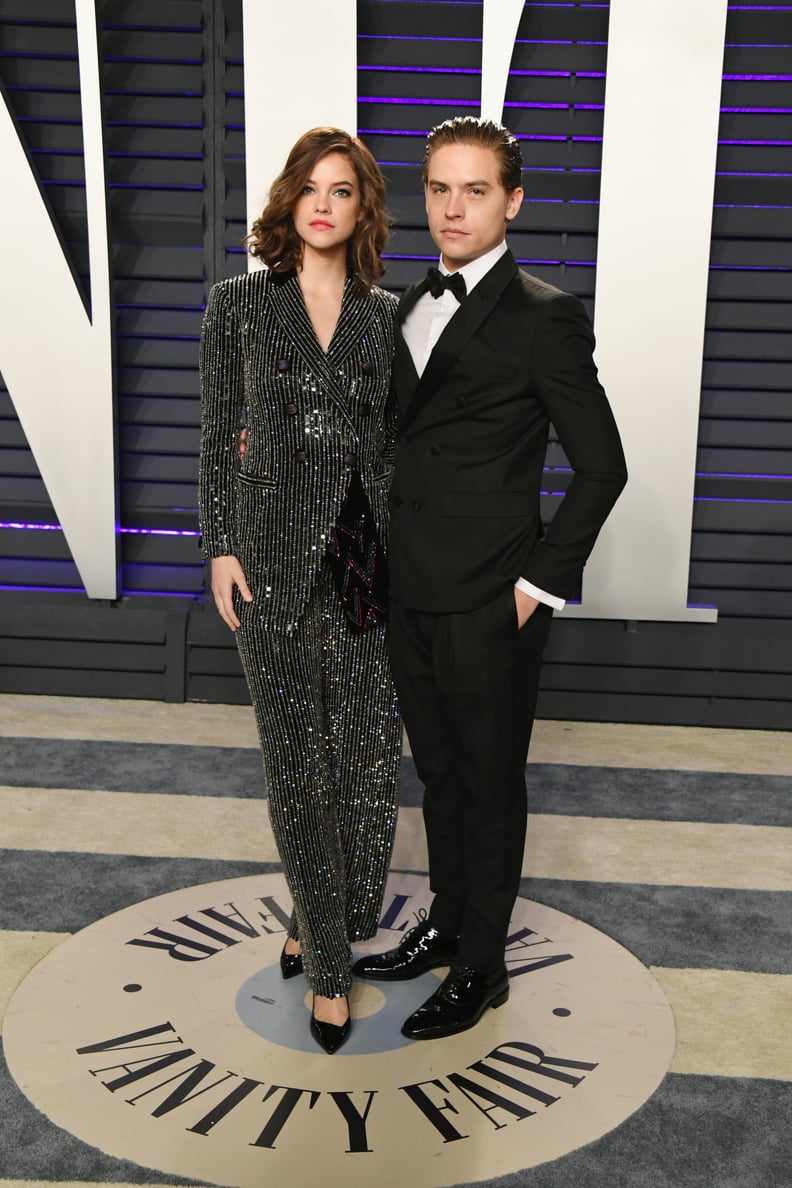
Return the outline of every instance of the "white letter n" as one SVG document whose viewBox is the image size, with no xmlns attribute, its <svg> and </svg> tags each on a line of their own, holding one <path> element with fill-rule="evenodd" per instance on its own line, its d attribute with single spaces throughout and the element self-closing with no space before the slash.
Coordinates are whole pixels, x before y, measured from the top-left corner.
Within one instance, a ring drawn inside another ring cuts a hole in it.
<svg viewBox="0 0 792 1188">
<path fill-rule="evenodd" d="M 4 272 L 0 295 L 0 369 L 89 597 L 115 599 L 117 592 L 115 488 L 109 264 L 96 17 L 93 0 L 75 0 L 84 142 L 92 317 L 87 314 L 7 107 L 0 103 L 0 158 L 3 162 L 3 216 L 0 220 L 0 252 Z"/>
</svg>

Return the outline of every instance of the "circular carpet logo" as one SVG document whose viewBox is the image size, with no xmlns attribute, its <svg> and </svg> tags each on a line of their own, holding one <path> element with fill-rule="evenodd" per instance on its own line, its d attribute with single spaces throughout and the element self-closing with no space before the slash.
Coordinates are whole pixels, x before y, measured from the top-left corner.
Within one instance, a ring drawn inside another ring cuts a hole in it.
<svg viewBox="0 0 792 1188">
<path fill-rule="evenodd" d="M 511 990 L 509 1001 L 459 1037 L 414 1043 L 400 1035 L 401 1022 L 437 986 L 442 970 L 405 983 L 354 983 L 352 998 L 353 1027 L 348 1043 L 332 1058 L 321 1052 L 309 1035 L 310 992 L 304 979 L 281 980 L 278 962 L 291 907 L 282 875 L 264 875 L 190 887 L 135 905 L 95 923 L 59 946 L 32 971 L 14 995 L 3 1026 L 8 1067 L 22 1090 L 54 1123 L 111 1155 L 166 1172 L 239 1188 L 321 1182 L 329 1185 L 434 1188 L 488 1179 L 556 1158 L 612 1130 L 648 1099 L 663 1078 L 674 1050 L 674 1026 L 669 1004 L 649 971 L 628 951 L 589 925 L 533 901 L 516 901 L 506 956 Z M 426 878 L 397 874 L 389 879 L 379 937 L 355 952 L 391 947 L 422 916 L 431 898 Z"/>
</svg>

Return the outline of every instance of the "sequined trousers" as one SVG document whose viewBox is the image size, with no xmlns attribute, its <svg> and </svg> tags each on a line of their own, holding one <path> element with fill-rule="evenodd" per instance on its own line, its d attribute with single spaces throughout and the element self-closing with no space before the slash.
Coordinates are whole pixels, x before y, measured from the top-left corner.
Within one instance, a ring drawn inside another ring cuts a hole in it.
<svg viewBox="0 0 792 1188">
<path fill-rule="evenodd" d="M 402 740 L 400 720 L 386 653 L 385 634 L 382 626 L 358 633 L 348 626 L 326 562 L 304 612 L 289 634 L 266 629 L 256 614 L 255 604 L 241 604 L 237 643 L 256 715 L 269 798 L 270 821 L 294 907 L 289 936 L 299 937 L 307 980 L 315 993 L 328 996 L 347 994 L 351 983 L 350 943 L 371 938 L 377 931 L 395 830 Z"/>
</svg>

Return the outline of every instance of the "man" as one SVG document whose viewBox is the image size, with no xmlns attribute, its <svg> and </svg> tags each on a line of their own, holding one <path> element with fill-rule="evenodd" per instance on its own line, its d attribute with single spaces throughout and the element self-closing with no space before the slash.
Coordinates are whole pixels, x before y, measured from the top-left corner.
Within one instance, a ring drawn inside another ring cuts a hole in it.
<svg viewBox="0 0 792 1188">
<path fill-rule="evenodd" d="M 504 241 L 507 224 L 517 214 L 523 197 L 520 148 L 509 131 L 490 121 L 463 117 L 440 125 L 429 135 L 423 173 L 429 229 L 441 253 L 439 269 L 406 292 L 400 305 L 394 378 L 400 421 L 391 498 L 390 559 L 391 583 L 390 650 L 396 685 L 419 776 L 425 785 L 424 813 L 433 901 L 426 921 L 408 933 L 396 949 L 357 961 L 354 973 L 367 978 L 402 981 L 449 963 L 452 969 L 439 988 L 404 1024 L 403 1034 L 416 1039 L 438 1038 L 473 1027 L 486 1009 L 506 1002 L 509 984 L 504 958 L 510 915 L 519 889 L 527 816 L 524 772 L 538 688 L 541 660 L 552 614 L 575 592 L 595 538 L 627 479 L 619 436 L 593 361 L 593 334 L 580 301 L 519 270 Z M 540 521 L 540 488 L 551 421 L 573 470 L 572 482 L 545 536 Z"/>
</svg>

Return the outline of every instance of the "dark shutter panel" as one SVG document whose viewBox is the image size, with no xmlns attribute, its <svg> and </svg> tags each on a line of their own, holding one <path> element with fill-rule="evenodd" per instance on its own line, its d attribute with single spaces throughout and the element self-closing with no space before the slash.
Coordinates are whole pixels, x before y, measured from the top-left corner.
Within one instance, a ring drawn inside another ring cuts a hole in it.
<svg viewBox="0 0 792 1188">
<path fill-rule="evenodd" d="M 199 415 L 196 352 L 204 296 L 212 281 L 246 268 L 241 239 L 246 232 L 241 0 L 100 0 L 118 372 L 124 599 L 114 608 L 88 605 L 83 596 L 56 593 L 81 587 L 9 397 L 0 389 L 0 584 L 23 589 L 0 591 L 0 685 L 3 689 L 239 701 L 247 698 L 232 640 L 209 602 L 200 601 L 204 572 L 196 545 L 195 494 Z M 789 134 L 789 12 L 745 3 L 729 9 L 716 185 L 689 600 L 720 606 L 717 625 L 556 621 L 548 652 L 539 714 L 555 717 L 787 728 L 792 720 L 792 403 L 792 305 L 792 139 Z M 527 201 L 512 228 L 511 244 L 526 269 L 580 296 L 593 313 L 608 11 L 601 3 L 562 5 L 526 2 L 515 47 L 504 118 L 522 140 Z M 448 0 L 359 0 L 359 129 L 385 170 L 395 222 L 385 284 L 401 290 L 436 253 L 424 223 L 419 167 L 427 129 L 446 117 L 479 111 L 482 5 Z M 87 293 L 86 221 L 73 0 L 0 0 L 0 74 L 68 253 Z M 551 443 L 543 514 L 551 517 L 565 486 L 563 453 Z M 30 599 L 36 599 L 36 638 L 32 638 Z"/>
</svg>

